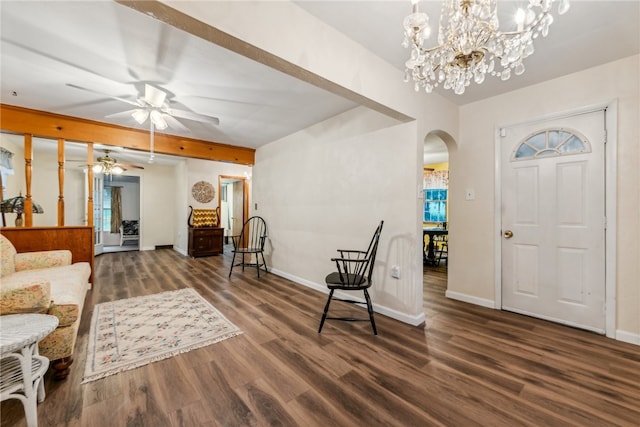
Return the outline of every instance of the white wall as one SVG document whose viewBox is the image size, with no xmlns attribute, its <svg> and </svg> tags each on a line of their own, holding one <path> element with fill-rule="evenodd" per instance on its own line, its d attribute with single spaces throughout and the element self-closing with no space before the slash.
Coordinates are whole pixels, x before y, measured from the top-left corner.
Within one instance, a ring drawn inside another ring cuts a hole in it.
<svg viewBox="0 0 640 427">
<path fill-rule="evenodd" d="M 462 197 L 453 197 L 450 202 L 450 220 L 451 228 L 448 291 L 474 299 L 495 301 L 494 248 L 494 217 L 500 213 L 494 210 L 494 176 L 495 165 L 494 132 L 497 126 L 602 103 L 618 99 L 618 140 L 610 142 L 617 145 L 617 230 L 617 320 L 616 331 L 618 338 L 640 344 L 640 222 L 640 176 L 638 171 L 640 163 L 639 98 L 640 56 L 634 56 L 594 68 L 462 107 L 460 111 L 460 133 L 457 151 L 450 153 L 450 183 L 451 193 L 459 195 L 467 188 L 475 188 L 475 201 L 466 203 Z"/>
<path fill-rule="evenodd" d="M 358 108 L 257 149 L 254 171 L 253 201 L 259 205 L 257 213 L 266 219 L 268 229 L 267 262 L 274 272 L 316 289 L 326 291 L 324 277 L 335 268 L 329 258 L 336 256 L 338 248 L 365 249 L 381 219 L 385 221 L 375 266 L 372 294 L 376 310 L 409 323 L 418 324 L 423 322 L 421 253 L 418 234 L 414 232 L 419 214 L 416 209 L 417 193 L 415 122 L 399 125 L 393 120 L 363 108 Z M 400 280 L 389 277 L 392 265 L 401 267 Z"/>
</svg>

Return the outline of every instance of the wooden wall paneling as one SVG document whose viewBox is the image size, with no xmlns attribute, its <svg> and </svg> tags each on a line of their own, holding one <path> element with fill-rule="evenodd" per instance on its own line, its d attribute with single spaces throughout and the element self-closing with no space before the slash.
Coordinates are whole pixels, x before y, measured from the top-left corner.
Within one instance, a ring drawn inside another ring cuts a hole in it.
<svg viewBox="0 0 640 427">
<path fill-rule="evenodd" d="M 87 226 L 66 226 L 62 227 L 21 227 L 1 228 L 0 232 L 12 242 L 18 252 L 29 252 L 66 249 L 71 251 L 72 255 L 72 262 L 88 262 L 91 267 L 91 273 L 90 282 L 93 283 L 94 267 L 94 256 L 93 227 Z"/>
</svg>

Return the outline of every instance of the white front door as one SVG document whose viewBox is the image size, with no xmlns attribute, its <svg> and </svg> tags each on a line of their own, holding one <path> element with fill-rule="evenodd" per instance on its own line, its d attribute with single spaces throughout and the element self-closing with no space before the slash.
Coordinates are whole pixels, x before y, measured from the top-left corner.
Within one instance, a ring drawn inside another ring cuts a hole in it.
<svg viewBox="0 0 640 427">
<path fill-rule="evenodd" d="M 604 111 L 598 111 L 527 125 L 521 125 L 503 129 L 501 141 L 502 258 L 501 296 L 503 309 L 604 333 L 605 329 L 605 143 Z"/>
</svg>

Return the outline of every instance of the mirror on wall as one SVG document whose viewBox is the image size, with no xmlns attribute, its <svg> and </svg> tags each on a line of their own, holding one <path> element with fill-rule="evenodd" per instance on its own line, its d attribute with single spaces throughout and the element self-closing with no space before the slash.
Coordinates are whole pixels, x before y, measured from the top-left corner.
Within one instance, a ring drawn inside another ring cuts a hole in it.
<svg viewBox="0 0 640 427">
<path fill-rule="evenodd" d="M 65 141 L 64 188 L 63 186 L 64 204 L 64 221 L 65 225 L 87 225 L 88 218 L 87 209 L 88 190 L 87 161 L 87 144 L 74 142 Z"/>
<path fill-rule="evenodd" d="M 40 212 L 33 214 L 32 226 L 58 226 L 58 204 L 60 193 L 58 153 L 58 140 L 34 137 L 32 141 L 33 154 L 32 161 L 31 191 L 32 201 L 42 208 Z M 87 153 L 87 144 L 65 141 L 64 146 L 65 159 L 63 181 L 64 213 L 64 225 L 86 225 L 87 221 L 86 206 L 87 177 L 86 173 Z M 10 164 L 6 160 L 1 168 L 3 181 L 3 200 L 26 195 L 26 185 L 24 151 L 25 144 L 23 135 L 18 135 L 2 133 L 0 137 L 0 145 L 3 150 L 3 156 L 11 158 Z M 5 225 L 10 227 L 15 225 L 17 213 L 5 213 Z"/>
<path fill-rule="evenodd" d="M 32 142 L 33 151 L 32 166 L 31 191 L 33 203 L 37 203 L 42 208 L 42 212 L 33 212 L 33 226 L 57 226 L 57 204 L 59 191 L 58 180 L 57 141 L 49 139 L 37 138 L 33 137 Z"/>
</svg>

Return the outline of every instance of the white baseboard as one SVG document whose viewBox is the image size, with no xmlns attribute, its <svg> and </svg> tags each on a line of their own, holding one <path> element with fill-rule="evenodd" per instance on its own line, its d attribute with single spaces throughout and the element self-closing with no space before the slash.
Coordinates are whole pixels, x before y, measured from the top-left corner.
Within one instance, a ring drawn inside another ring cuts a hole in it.
<svg viewBox="0 0 640 427">
<path fill-rule="evenodd" d="M 640 345 L 640 334 L 625 331 L 617 330 L 616 332 L 615 339 L 621 341 L 632 344 L 639 345 Z"/>
<path fill-rule="evenodd" d="M 188 256 L 188 252 L 183 249 L 179 248 L 176 248 L 174 245 L 173 250 L 179 253 L 184 256 Z"/>
<path fill-rule="evenodd" d="M 469 295 L 448 290 L 444 293 L 446 297 L 452 299 L 477 305 L 488 308 L 494 309 L 496 308 L 495 303 L 493 300 L 484 299 Z"/>
<path fill-rule="evenodd" d="M 412 316 L 398 311 L 388 307 L 374 303 L 373 306 L 375 312 L 413 326 L 417 326 L 423 324 L 425 321 L 425 316 L 423 312 L 416 316 Z M 321 285 L 285 272 L 281 271 L 277 269 L 271 268 L 269 272 L 287 279 L 293 282 L 304 286 L 328 295 L 329 291 L 325 285 Z M 350 294 L 336 293 L 336 297 L 341 298 L 346 298 L 364 302 L 364 299 L 356 297 Z"/>
</svg>

